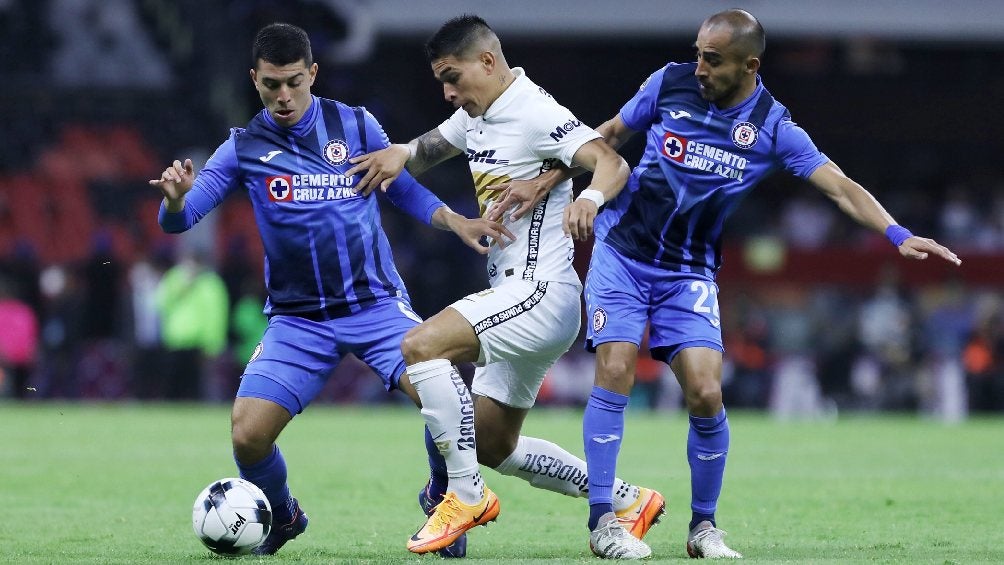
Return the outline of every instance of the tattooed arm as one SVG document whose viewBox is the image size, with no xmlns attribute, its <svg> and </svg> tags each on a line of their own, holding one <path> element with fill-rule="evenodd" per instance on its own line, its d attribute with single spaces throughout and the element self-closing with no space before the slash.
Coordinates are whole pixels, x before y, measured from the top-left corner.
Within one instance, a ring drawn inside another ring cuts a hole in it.
<svg viewBox="0 0 1004 565">
<path fill-rule="evenodd" d="M 461 150 L 446 141 L 437 128 L 432 130 L 405 144 L 393 144 L 383 149 L 350 159 L 354 166 L 346 172 L 346 176 L 351 176 L 366 170 L 365 176 L 354 186 L 365 196 L 378 187 L 384 192 L 406 167 L 412 175 L 417 176 L 447 159 L 460 154 Z"/>
</svg>

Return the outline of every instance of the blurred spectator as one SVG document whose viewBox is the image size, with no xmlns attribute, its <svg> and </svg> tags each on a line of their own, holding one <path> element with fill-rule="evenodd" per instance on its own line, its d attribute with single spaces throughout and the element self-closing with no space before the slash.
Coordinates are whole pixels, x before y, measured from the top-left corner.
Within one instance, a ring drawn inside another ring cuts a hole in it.
<svg viewBox="0 0 1004 565">
<path fill-rule="evenodd" d="M 41 271 L 39 282 L 43 300 L 42 327 L 42 339 L 43 355 L 40 362 L 42 375 L 39 391 L 44 397 L 76 398 L 80 395 L 76 376 L 76 369 L 80 346 L 84 339 L 84 321 L 85 299 L 77 274 L 74 270 L 61 265 L 52 265 Z"/>
<path fill-rule="evenodd" d="M 946 189 L 946 200 L 942 205 L 939 220 L 939 237 L 943 238 L 946 246 L 964 246 L 971 245 L 973 239 L 978 230 L 979 217 L 968 188 L 960 183 L 955 183 Z"/>
<path fill-rule="evenodd" d="M 246 237 L 242 234 L 237 234 L 227 239 L 226 252 L 219 273 L 226 287 L 230 301 L 230 309 L 234 308 L 238 300 L 244 296 L 248 280 L 252 280 L 260 287 L 261 274 L 255 267 L 250 255 Z M 263 304 L 258 310 L 263 310 Z"/>
<path fill-rule="evenodd" d="M 121 299 L 121 266 L 113 255 L 110 236 L 106 233 L 100 232 L 93 236 L 91 253 L 83 266 L 84 302 L 85 310 L 84 317 L 85 327 L 84 332 L 89 340 L 98 340 L 118 337 L 118 327 Z"/>
<path fill-rule="evenodd" d="M 263 313 L 266 295 L 260 280 L 256 278 L 246 278 L 244 282 L 232 311 L 231 322 L 233 363 L 239 368 L 235 374 L 239 376 L 255 351 L 267 326 L 267 319 Z M 232 393 L 227 398 L 235 396 L 237 384 L 234 380 Z"/>
<path fill-rule="evenodd" d="M 781 219 L 781 226 L 786 242 L 793 247 L 804 249 L 819 249 L 828 243 L 831 229 L 837 219 L 836 213 L 837 209 L 829 202 L 813 194 L 814 198 L 799 196 L 787 201 Z"/>
<path fill-rule="evenodd" d="M 857 392 L 869 399 L 868 405 L 890 409 L 901 409 L 916 406 L 916 384 L 910 363 L 913 359 L 913 324 L 911 306 L 900 291 L 897 267 L 888 267 L 883 270 L 874 295 L 861 306 L 859 312 L 859 340 L 863 348 L 862 358 L 858 361 L 864 365 L 857 374 Z"/>
<path fill-rule="evenodd" d="M 732 331 L 723 334 L 730 371 L 723 375 L 723 395 L 730 406 L 738 408 L 762 408 L 766 406 L 771 386 L 770 355 L 768 351 L 769 330 L 766 318 L 759 309 L 751 308 L 742 314 L 737 327 Z"/>
<path fill-rule="evenodd" d="M 15 243 L 13 252 L 0 266 L 0 272 L 6 276 L 10 286 L 9 290 L 11 294 L 21 299 L 37 314 L 41 311 L 42 299 L 39 285 L 40 267 L 37 254 L 34 245 L 28 240 L 20 238 Z"/>
<path fill-rule="evenodd" d="M 1001 358 L 1004 353 L 1004 336 L 1001 332 L 1001 318 L 995 313 L 981 319 L 965 346 L 962 357 L 968 395 L 969 410 L 977 412 L 998 411 L 1004 409 L 1004 363 Z"/>
<path fill-rule="evenodd" d="M 132 392 L 137 398 L 144 399 L 155 398 L 158 384 L 162 382 L 163 350 L 160 337 L 160 321 L 157 303 L 157 291 L 166 268 L 162 260 L 143 258 L 136 261 L 130 269 L 128 277 L 131 294 L 132 342 L 133 347 Z"/>
<path fill-rule="evenodd" d="M 228 324 L 228 298 L 223 280 L 208 267 L 205 254 L 197 250 L 183 255 L 178 264 L 167 270 L 157 289 L 157 302 L 161 323 L 162 342 L 165 351 L 162 376 L 163 396 L 169 399 L 196 399 L 201 396 L 202 388 L 206 384 L 206 366 L 225 350 Z"/>
<path fill-rule="evenodd" d="M 11 294 L 8 281 L 0 280 L 0 320 L 3 320 L 4 327 L 0 335 L 0 368 L 10 380 L 11 396 L 20 399 L 35 396 L 35 388 L 28 385 L 35 364 L 38 345 L 39 328 L 35 312 L 23 301 L 18 299 Z"/>
</svg>

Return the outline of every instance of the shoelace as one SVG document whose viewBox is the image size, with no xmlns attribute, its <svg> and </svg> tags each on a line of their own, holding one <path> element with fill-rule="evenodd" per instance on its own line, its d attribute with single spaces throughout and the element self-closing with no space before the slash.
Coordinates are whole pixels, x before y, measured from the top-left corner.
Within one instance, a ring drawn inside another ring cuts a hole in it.
<svg viewBox="0 0 1004 565">
<path fill-rule="evenodd" d="M 695 534 L 693 538 L 694 542 L 700 541 L 710 537 L 709 541 L 720 543 L 724 544 L 723 537 L 728 533 L 715 527 L 711 527 L 702 530 Z"/>
<path fill-rule="evenodd" d="M 440 504 L 435 507 L 434 520 L 434 528 L 439 531 L 445 531 L 452 521 L 460 515 L 461 511 L 457 503 L 456 497 L 450 492 Z"/>
<path fill-rule="evenodd" d="M 627 534 L 627 530 L 621 525 L 621 517 L 616 519 L 607 521 L 604 525 L 599 527 L 608 531 L 604 532 L 608 535 L 620 538 Z"/>
</svg>

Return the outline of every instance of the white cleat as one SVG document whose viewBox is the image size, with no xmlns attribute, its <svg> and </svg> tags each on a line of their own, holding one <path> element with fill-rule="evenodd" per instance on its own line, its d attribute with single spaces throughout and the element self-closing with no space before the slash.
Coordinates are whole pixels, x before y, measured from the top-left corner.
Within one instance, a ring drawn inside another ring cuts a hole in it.
<svg viewBox="0 0 1004 565">
<path fill-rule="evenodd" d="M 590 548 L 596 556 L 607 559 L 643 559 L 651 556 L 651 549 L 646 543 L 634 537 L 626 530 L 618 519 L 610 519 L 602 524 L 590 533 Z"/>
<path fill-rule="evenodd" d="M 686 546 L 690 558 L 715 558 L 742 559 L 743 555 L 724 545 L 723 538 L 726 532 L 717 528 L 708 521 L 702 521 L 690 532 Z"/>
</svg>

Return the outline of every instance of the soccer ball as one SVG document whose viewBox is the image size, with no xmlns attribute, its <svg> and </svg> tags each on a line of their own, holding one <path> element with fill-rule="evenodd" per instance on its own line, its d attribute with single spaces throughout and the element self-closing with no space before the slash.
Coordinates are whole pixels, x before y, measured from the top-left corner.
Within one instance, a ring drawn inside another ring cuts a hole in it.
<svg viewBox="0 0 1004 565">
<path fill-rule="evenodd" d="M 265 540 L 271 528 L 272 516 L 270 505 L 264 493 L 254 483 L 238 478 L 223 478 L 210 484 L 198 494 L 193 506 L 193 527 L 196 534 L 206 547 L 218 554 L 230 556 L 249 553 Z"/>
</svg>

